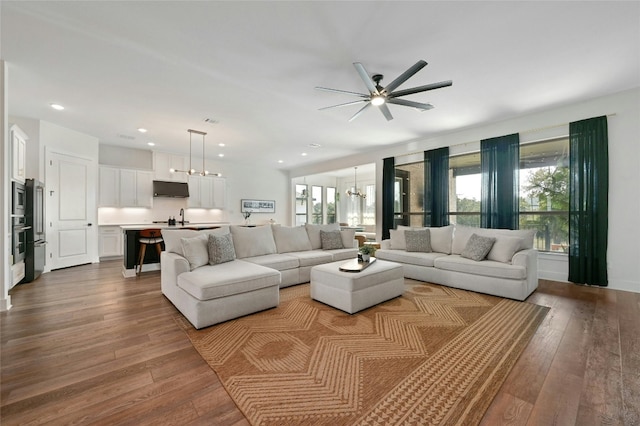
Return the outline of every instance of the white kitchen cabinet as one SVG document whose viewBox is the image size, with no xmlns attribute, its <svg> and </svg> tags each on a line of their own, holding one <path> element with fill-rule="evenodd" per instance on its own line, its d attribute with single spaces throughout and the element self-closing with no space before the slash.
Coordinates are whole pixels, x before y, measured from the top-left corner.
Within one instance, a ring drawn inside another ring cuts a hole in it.
<svg viewBox="0 0 640 426">
<path fill-rule="evenodd" d="M 133 170 L 125 169 L 120 169 L 120 207 L 152 207 L 152 198 L 153 194 L 152 181 L 152 173 L 148 171 Z"/>
<path fill-rule="evenodd" d="M 99 226 L 99 257 L 110 257 L 123 256 L 122 232 L 119 226 Z"/>
<path fill-rule="evenodd" d="M 26 162 L 26 140 L 28 140 L 28 136 L 16 125 L 12 125 L 10 128 L 11 146 L 11 151 L 12 161 L 11 165 L 12 179 L 21 182 L 25 182 L 26 176 L 25 166 Z"/>
<path fill-rule="evenodd" d="M 222 209 L 226 209 L 226 178 L 222 177 L 213 177 L 212 182 L 213 197 L 212 204 L 213 208 Z"/>
<path fill-rule="evenodd" d="M 186 171 L 188 164 L 187 159 L 183 156 L 168 153 L 158 152 L 154 152 L 154 179 L 158 180 L 167 181 L 187 182 L 188 175 L 183 172 L 170 172 L 171 169 Z"/>
<path fill-rule="evenodd" d="M 225 209 L 226 185 L 226 178 L 209 176 L 189 176 L 189 190 L 188 207 L 192 208 L 221 209 Z"/>
<path fill-rule="evenodd" d="M 99 207 L 152 207 L 153 191 L 153 186 L 152 181 L 153 177 L 152 172 L 146 171 L 127 169 L 105 166 L 100 166 L 99 171 L 100 182 L 99 183 Z"/>
<path fill-rule="evenodd" d="M 115 167 L 99 166 L 99 207 L 118 207 L 120 204 L 120 169 Z"/>
</svg>

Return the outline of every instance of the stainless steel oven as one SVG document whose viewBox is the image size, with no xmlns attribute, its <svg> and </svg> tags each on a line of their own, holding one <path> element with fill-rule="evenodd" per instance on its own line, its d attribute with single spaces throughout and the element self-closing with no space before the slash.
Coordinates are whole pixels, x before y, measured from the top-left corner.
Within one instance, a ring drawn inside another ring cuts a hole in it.
<svg viewBox="0 0 640 426">
<path fill-rule="evenodd" d="M 13 264 L 17 263 L 25 259 L 25 255 L 27 247 L 27 231 L 32 228 L 26 225 L 25 216 L 14 216 L 12 219 L 12 246 Z"/>
<path fill-rule="evenodd" d="M 12 184 L 12 215 L 24 216 L 26 212 L 26 190 L 25 185 L 19 182 L 13 181 Z"/>
</svg>

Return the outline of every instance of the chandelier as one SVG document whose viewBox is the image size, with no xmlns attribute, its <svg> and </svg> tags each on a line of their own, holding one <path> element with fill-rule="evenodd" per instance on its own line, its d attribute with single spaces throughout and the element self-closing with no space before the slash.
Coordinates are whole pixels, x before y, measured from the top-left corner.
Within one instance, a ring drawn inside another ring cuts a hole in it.
<svg viewBox="0 0 640 426">
<path fill-rule="evenodd" d="M 189 175 L 195 175 L 206 176 L 210 175 L 215 176 L 221 176 L 221 174 L 219 173 L 210 174 L 205 168 L 205 137 L 207 133 L 198 130 L 188 129 L 187 131 L 189 134 L 190 151 L 189 160 L 189 170 L 180 170 L 172 168 L 170 170 L 171 173 L 178 172 L 185 173 Z M 192 154 L 192 136 L 194 133 L 202 136 L 202 169 L 198 171 L 193 168 L 192 163 L 193 159 Z"/>
<path fill-rule="evenodd" d="M 358 189 L 357 182 L 357 167 L 354 167 L 354 187 L 351 188 L 346 191 L 347 196 L 355 196 L 364 199 L 366 198 L 366 194 L 365 194 Z"/>
</svg>

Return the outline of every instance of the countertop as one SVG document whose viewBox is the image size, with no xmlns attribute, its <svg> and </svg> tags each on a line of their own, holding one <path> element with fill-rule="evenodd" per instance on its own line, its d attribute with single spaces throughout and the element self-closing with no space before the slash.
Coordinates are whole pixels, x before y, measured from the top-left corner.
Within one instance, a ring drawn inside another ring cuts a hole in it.
<svg viewBox="0 0 640 426">
<path fill-rule="evenodd" d="M 124 230 L 131 230 L 154 229 L 173 229 L 196 228 L 207 228 L 217 226 L 221 226 L 230 225 L 230 222 L 207 222 L 205 223 L 185 223 L 185 225 L 171 225 L 171 226 L 166 223 L 151 223 L 139 224 L 123 225 L 119 225 L 120 228 Z"/>
</svg>

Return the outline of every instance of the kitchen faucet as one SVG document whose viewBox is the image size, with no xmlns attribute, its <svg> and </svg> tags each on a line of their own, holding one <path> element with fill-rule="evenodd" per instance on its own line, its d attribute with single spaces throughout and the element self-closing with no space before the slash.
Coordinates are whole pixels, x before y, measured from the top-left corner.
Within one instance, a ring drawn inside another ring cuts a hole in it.
<svg viewBox="0 0 640 426">
<path fill-rule="evenodd" d="M 180 210 L 181 221 L 180 222 L 183 227 L 185 223 L 184 216 L 184 210 L 182 207 Z"/>
</svg>

